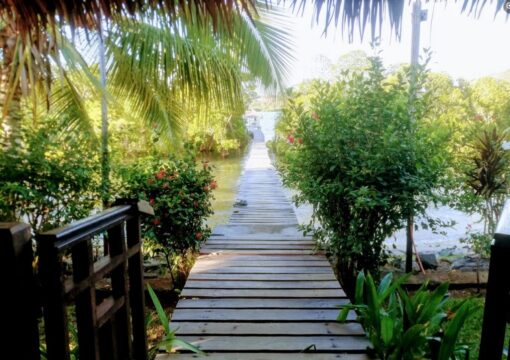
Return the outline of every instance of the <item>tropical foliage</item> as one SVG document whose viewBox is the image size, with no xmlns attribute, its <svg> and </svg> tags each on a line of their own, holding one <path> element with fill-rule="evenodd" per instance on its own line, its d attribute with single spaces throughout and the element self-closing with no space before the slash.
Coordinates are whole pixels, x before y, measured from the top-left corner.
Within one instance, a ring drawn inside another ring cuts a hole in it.
<svg viewBox="0 0 510 360">
<path fill-rule="evenodd" d="M 15 147 L 8 147 L 0 153 L 0 221 L 25 221 L 30 224 L 34 233 L 52 227 L 56 227 L 87 216 L 96 204 L 97 195 L 97 158 L 86 140 L 72 133 L 63 133 L 54 119 L 47 118 L 35 127 L 33 123 L 28 123 L 20 129 L 19 137 L 20 145 Z M 89 157 L 83 157 L 82 153 L 87 153 Z"/>
<path fill-rule="evenodd" d="M 459 334 L 465 322 L 469 317 L 473 307 L 471 303 L 467 301 L 448 306 L 448 284 L 444 283 L 440 285 L 433 291 L 428 290 L 428 283 L 423 284 L 418 291 L 411 295 L 401 286 L 407 280 L 407 276 L 395 280 L 391 273 L 385 276 L 377 286 L 371 275 L 360 272 L 357 278 L 355 296 L 353 305 L 344 306 L 339 315 L 338 320 L 342 322 L 346 321 L 349 310 L 355 309 L 372 343 L 375 354 L 383 360 L 425 359 L 442 360 L 466 359 L 467 347 L 457 343 Z"/>
</svg>

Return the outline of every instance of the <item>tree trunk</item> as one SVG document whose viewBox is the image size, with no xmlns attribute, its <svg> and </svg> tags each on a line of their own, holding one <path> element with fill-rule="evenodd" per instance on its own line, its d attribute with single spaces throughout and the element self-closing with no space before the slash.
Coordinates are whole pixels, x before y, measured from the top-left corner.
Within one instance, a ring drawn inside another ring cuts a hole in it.
<svg viewBox="0 0 510 360">
<path fill-rule="evenodd" d="M 9 148 L 15 146 L 20 134 L 20 130 L 22 118 L 21 105 L 21 88 L 18 81 L 14 89 L 10 80 L 13 62 L 15 55 L 17 37 L 10 25 L 5 25 L 0 31 L 0 44 L 2 51 L 3 60 L 1 64 L 0 73 L 0 98 L 2 109 L 2 144 L 4 148 Z M 11 96 L 10 102 L 8 97 Z"/>
</svg>

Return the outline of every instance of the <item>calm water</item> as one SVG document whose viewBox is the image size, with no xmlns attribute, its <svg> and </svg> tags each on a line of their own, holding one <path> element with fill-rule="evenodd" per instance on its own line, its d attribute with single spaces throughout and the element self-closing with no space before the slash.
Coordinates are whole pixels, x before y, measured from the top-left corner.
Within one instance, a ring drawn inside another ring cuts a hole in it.
<svg viewBox="0 0 510 360">
<path fill-rule="evenodd" d="M 226 223 L 231 215 L 238 188 L 238 182 L 242 169 L 244 155 L 238 155 L 240 156 L 231 157 L 224 159 L 209 159 L 210 163 L 213 168 L 213 173 L 218 185 L 217 189 L 213 191 L 214 197 L 212 203 L 214 214 L 207 219 L 207 224 L 213 229 L 217 225 Z"/>
</svg>

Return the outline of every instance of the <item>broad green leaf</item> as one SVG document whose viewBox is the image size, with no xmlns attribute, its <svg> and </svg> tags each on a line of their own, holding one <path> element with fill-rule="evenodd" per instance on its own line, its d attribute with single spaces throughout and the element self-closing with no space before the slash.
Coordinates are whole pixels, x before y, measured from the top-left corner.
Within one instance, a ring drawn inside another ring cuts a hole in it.
<svg viewBox="0 0 510 360">
<path fill-rule="evenodd" d="M 453 317 L 447 324 L 441 344 L 439 351 L 438 360 L 449 360 L 454 353 L 457 340 L 459 334 L 466 320 L 471 314 L 472 307 L 471 303 L 467 301 L 462 304 L 462 306 L 458 309 Z"/>
</svg>

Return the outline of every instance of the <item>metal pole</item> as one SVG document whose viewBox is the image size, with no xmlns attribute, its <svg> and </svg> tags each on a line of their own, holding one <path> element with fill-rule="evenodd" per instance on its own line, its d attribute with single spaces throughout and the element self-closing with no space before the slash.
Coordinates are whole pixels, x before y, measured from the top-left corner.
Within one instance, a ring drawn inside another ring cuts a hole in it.
<svg viewBox="0 0 510 360">
<path fill-rule="evenodd" d="M 418 64 L 419 59 L 420 37 L 420 30 L 421 22 L 425 20 L 426 16 L 426 12 L 421 9 L 421 0 L 417 0 L 413 3 L 412 18 L 412 32 L 411 55 L 411 73 L 412 77 L 411 80 L 414 84 L 416 80 L 416 67 Z M 412 261 L 414 237 L 414 213 L 410 213 L 407 220 L 406 233 L 406 260 L 405 271 L 408 273 L 412 271 Z M 411 96 L 411 105 L 409 110 L 412 121 L 415 121 L 414 112 L 414 108 L 412 107 L 412 103 L 416 95 L 414 92 Z"/>
</svg>

